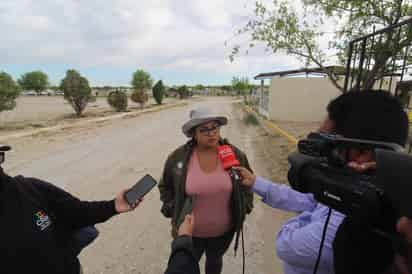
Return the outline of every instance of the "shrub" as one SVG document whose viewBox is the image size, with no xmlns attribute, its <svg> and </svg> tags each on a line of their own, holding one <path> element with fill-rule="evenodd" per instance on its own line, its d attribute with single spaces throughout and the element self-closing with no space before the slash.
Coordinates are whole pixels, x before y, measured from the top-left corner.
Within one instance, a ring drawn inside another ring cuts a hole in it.
<svg viewBox="0 0 412 274">
<path fill-rule="evenodd" d="M 13 79 L 10 75 L 4 72 L 0 72 L 0 112 L 14 109 L 16 105 L 15 99 L 19 96 L 20 92 L 20 88 Z"/>
<path fill-rule="evenodd" d="M 145 103 L 148 101 L 148 95 L 143 91 L 134 91 L 131 96 L 132 101 L 136 103 L 139 103 L 143 109 Z"/>
<path fill-rule="evenodd" d="M 158 105 L 162 104 L 163 99 L 165 92 L 165 88 L 162 81 L 161 80 L 157 82 L 153 88 L 153 96 Z"/>
<path fill-rule="evenodd" d="M 128 98 L 125 92 L 124 92 L 117 90 L 112 92 L 111 92 L 107 98 L 108 104 L 118 112 L 126 111 L 128 106 Z"/>
</svg>

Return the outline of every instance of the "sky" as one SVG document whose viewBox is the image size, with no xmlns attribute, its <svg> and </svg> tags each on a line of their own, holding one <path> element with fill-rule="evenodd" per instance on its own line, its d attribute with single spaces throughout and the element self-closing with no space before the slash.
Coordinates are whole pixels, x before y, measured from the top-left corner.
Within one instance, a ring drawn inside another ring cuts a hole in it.
<svg viewBox="0 0 412 274">
<path fill-rule="evenodd" d="M 194 84 L 213 85 L 229 84 L 233 76 L 253 78 L 258 73 L 299 68 L 304 65 L 292 57 L 280 54 L 274 55 L 264 51 L 264 47 L 258 47 L 249 54 L 238 56 L 232 64 L 228 57 L 236 39 L 235 31 L 246 24 L 253 13 L 254 0 L 153 0 L 147 1 L 125 0 L 36 0 L 0 0 L 0 26 L 2 30 L 2 40 L 0 44 L 0 71 L 5 71 L 16 78 L 29 71 L 41 70 L 47 73 L 52 84 L 58 84 L 63 77 L 67 69 L 75 69 L 88 78 L 93 86 L 114 85 L 129 85 L 134 70 L 143 69 L 149 72 L 155 80 L 163 80 L 167 85 Z M 244 45 L 248 42 L 245 38 Z"/>
</svg>

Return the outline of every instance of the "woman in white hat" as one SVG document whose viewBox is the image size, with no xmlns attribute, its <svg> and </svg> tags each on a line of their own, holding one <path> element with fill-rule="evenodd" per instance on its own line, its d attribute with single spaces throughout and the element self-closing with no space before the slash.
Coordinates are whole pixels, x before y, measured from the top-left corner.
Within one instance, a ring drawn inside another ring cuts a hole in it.
<svg viewBox="0 0 412 274">
<path fill-rule="evenodd" d="M 253 207 L 253 195 L 251 191 L 237 182 L 225 171 L 218 157 L 218 146 L 223 145 L 230 145 L 241 165 L 250 169 L 246 155 L 220 136 L 220 128 L 227 124 L 227 118 L 213 114 L 209 109 L 200 108 L 191 111 L 189 120 L 182 127 L 183 132 L 190 140 L 171 154 L 166 161 L 161 182 L 158 184 L 163 204 L 161 211 L 165 217 L 172 218 L 172 235 L 176 237 L 176 229 L 183 220 L 185 215 L 192 212 L 194 216 L 193 243 L 195 258 L 200 260 L 201 256 L 206 253 L 205 274 L 219 274 L 222 270 L 222 258 L 236 233 L 235 249 L 237 249 L 239 237 L 246 214 L 250 213 Z"/>
</svg>

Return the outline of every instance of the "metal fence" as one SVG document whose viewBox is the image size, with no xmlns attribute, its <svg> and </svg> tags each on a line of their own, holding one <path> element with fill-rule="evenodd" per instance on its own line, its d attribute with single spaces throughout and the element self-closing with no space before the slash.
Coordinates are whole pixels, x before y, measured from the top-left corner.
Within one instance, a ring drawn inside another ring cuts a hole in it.
<svg viewBox="0 0 412 274">
<path fill-rule="evenodd" d="M 393 93 L 397 93 L 399 83 L 404 81 L 409 72 L 408 69 L 412 69 L 412 18 L 395 25 L 390 26 L 359 38 L 352 40 L 349 44 L 348 58 L 346 68 L 346 75 L 345 79 L 344 92 L 353 90 L 372 89 L 370 88 L 389 91 Z"/>
</svg>

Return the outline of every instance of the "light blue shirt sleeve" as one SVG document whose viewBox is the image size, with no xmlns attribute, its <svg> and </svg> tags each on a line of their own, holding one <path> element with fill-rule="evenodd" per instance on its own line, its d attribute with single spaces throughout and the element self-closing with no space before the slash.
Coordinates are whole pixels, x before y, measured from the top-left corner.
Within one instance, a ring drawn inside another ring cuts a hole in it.
<svg viewBox="0 0 412 274">
<path fill-rule="evenodd" d="M 257 176 L 254 184 L 252 188 L 252 191 L 257 194 L 261 197 L 263 202 L 271 207 L 294 212 L 313 211 L 316 207 L 318 203 L 314 198 L 312 194 L 305 194 L 294 190 L 290 187 L 286 185 L 274 183 L 267 180 L 263 178 Z"/>
<path fill-rule="evenodd" d="M 308 213 L 304 213 L 292 219 L 283 226 L 277 237 L 276 244 L 276 252 L 279 258 L 290 266 L 307 270 L 313 270 L 318 255 L 323 231 L 327 215 L 328 207 L 321 205 L 316 211 L 315 216 Z M 344 217 L 342 214 L 332 210 L 332 212 L 325 235 L 325 239 L 323 247 L 322 255 L 319 266 L 319 273 L 334 273 L 333 264 L 333 242 L 337 230 Z"/>
<path fill-rule="evenodd" d="M 285 263 L 285 274 L 311 274 L 317 258 L 324 226 L 327 216 L 329 208 L 315 200 L 312 194 L 306 194 L 298 192 L 286 185 L 278 184 L 271 182 L 258 176 L 252 190 L 261 197 L 264 203 L 272 207 L 284 210 L 301 213 L 297 216 L 290 219 L 287 223 L 283 225 L 276 239 L 276 251 L 279 258 Z M 326 233 L 324 245 L 318 273 L 321 274 L 326 274 L 334 273 L 333 266 L 333 251 L 332 244 L 337 230 L 344 217 L 341 213 L 332 210 L 332 212 Z"/>
</svg>

